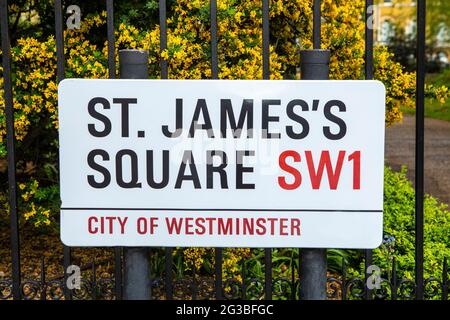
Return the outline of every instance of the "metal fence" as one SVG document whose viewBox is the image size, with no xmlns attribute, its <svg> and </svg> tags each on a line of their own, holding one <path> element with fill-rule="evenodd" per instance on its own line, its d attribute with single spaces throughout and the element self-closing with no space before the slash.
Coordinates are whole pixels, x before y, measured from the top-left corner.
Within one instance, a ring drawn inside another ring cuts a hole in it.
<svg viewBox="0 0 450 320">
<path fill-rule="evenodd" d="M 67 274 L 57 278 L 47 280 L 45 261 L 42 259 L 40 279 L 22 279 L 21 268 L 15 163 L 14 113 L 12 88 L 10 43 L 8 35 L 8 23 L 7 0 L 0 0 L 1 38 L 7 133 L 7 152 L 11 241 L 12 279 L 0 279 L 0 299 L 122 299 L 122 248 L 114 248 L 115 262 L 114 277 L 96 278 L 96 261 L 84 268 L 81 289 L 70 290 L 65 286 Z M 409 299 L 439 298 L 447 300 L 449 286 L 447 261 L 443 262 L 442 279 L 431 278 L 424 280 L 423 273 L 423 249 L 424 149 L 424 87 L 425 65 L 425 0 L 417 0 L 417 66 L 416 111 L 416 169 L 415 186 L 416 190 L 415 279 L 397 279 L 396 261 L 392 261 L 391 273 L 381 280 L 382 288 L 372 291 L 366 288 L 366 278 L 348 278 L 343 263 L 340 277 L 328 279 L 328 297 L 332 299 L 370 299 L 374 298 Z M 153 299 L 180 299 L 184 298 L 201 299 L 298 299 L 298 272 L 292 263 L 291 279 L 272 277 L 272 248 L 264 249 L 264 279 L 251 278 L 247 275 L 244 262 L 241 269 L 241 278 L 223 279 L 222 274 L 223 250 L 216 247 L 214 277 L 209 278 L 199 277 L 194 269 L 190 277 L 178 278 L 173 275 L 173 248 L 165 248 L 165 270 L 163 278 L 153 278 L 151 282 Z M 57 62 L 57 77 L 59 83 L 65 76 L 62 0 L 54 0 Z M 365 79 L 373 79 L 373 32 L 371 22 L 373 0 L 366 0 L 365 31 Z M 269 31 L 269 0 L 262 0 L 262 36 L 263 79 L 270 79 Z M 211 62 L 212 79 L 218 79 L 218 69 L 217 0 L 210 0 Z M 109 78 L 115 78 L 114 33 L 113 0 L 106 0 Z M 320 49 L 321 19 L 320 0 L 313 0 L 313 39 L 314 49 Z M 160 52 L 167 48 L 166 0 L 159 0 Z M 64 245 L 63 256 L 64 271 L 71 263 L 71 248 Z M 168 60 L 160 59 L 161 78 L 168 79 Z M 372 252 L 365 250 L 365 269 L 372 264 Z"/>
</svg>

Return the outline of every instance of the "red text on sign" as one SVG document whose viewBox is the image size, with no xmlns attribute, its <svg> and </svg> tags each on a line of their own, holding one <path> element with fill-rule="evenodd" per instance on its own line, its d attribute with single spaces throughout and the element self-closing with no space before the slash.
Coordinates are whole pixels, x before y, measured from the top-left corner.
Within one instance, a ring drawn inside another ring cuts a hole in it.
<svg viewBox="0 0 450 320">
<path fill-rule="evenodd" d="M 319 159 L 313 157 L 312 152 L 307 150 L 305 154 L 306 163 L 312 189 L 315 190 L 320 190 L 325 171 L 328 179 L 328 185 L 331 190 L 337 190 L 341 173 L 346 157 L 346 151 L 338 151 L 337 160 L 333 163 L 330 155 L 330 151 L 326 150 L 322 151 Z M 293 150 L 286 150 L 279 155 L 279 168 L 289 174 L 292 182 L 287 182 L 286 176 L 278 176 L 278 183 L 280 187 L 286 190 L 293 190 L 299 188 L 302 183 L 302 175 L 299 169 L 287 163 L 288 160 L 297 163 L 301 162 L 302 160 L 300 153 Z M 360 189 L 361 169 L 361 151 L 356 151 L 347 156 L 347 161 L 353 164 L 353 182 L 352 187 L 355 191 Z"/>
</svg>

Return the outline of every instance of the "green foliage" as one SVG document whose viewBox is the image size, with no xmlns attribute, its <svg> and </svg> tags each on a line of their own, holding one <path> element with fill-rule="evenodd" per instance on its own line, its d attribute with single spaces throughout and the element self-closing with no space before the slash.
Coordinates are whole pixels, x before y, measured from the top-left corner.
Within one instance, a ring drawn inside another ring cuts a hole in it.
<svg viewBox="0 0 450 320">
<path fill-rule="evenodd" d="M 375 19 L 381 22 L 385 19 L 391 23 L 391 35 L 388 40 L 388 44 L 390 51 L 394 53 L 393 59 L 403 65 L 407 71 L 414 71 L 416 62 L 416 19 L 417 11 L 415 7 L 415 0 L 391 0 L 391 7 L 385 7 L 386 11 L 381 10 L 382 13 Z M 439 55 L 444 54 L 449 56 L 448 46 L 450 42 L 450 1 L 446 0 L 426 0 L 426 57 L 427 61 L 426 66 L 427 72 L 437 72 L 447 65 L 441 61 Z M 382 3 L 384 0 L 378 0 L 374 3 Z"/>
<path fill-rule="evenodd" d="M 435 43 L 438 39 L 438 35 L 444 36 L 444 38 L 448 43 L 450 40 L 450 32 L 448 32 L 448 28 L 450 28 L 450 1 L 446 0 L 428 0 L 426 4 L 427 14 L 426 20 L 427 24 L 427 37 L 428 41 Z M 447 32 L 444 34 L 442 34 L 442 27 L 447 28 Z"/>
<path fill-rule="evenodd" d="M 283 277 L 287 279 L 291 279 L 293 267 L 295 270 L 295 276 L 298 277 L 299 263 L 299 249 L 295 248 L 274 248 L 272 251 L 272 264 L 274 277 Z M 335 274 L 341 273 L 343 264 L 344 262 L 347 266 L 351 262 L 357 252 L 351 250 L 331 249 L 327 249 L 327 263 L 328 271 Z M 246 273 L 250 275 L 251 277 L 263 279 L 264 277 L 265 263 L 264 259 L 265 255 L 263 249 L 253 249 L 251 255 L 245 262 Z"/>
<path fill-rule="evenodd" d="M 447 86 L 450 82 L 450 68 L 447 68 L 440 73 L 429 75 L 428 75 L 427 79 L 427 83 L 430 83 L 435 85 L 436 86 Z"/>
<path fill-rule="evenodd" d="M 397 264 L 398 277 L 406 277 L 414 280 L 415 252 L 415 193 L 410 181 L 406 177 L 406 167 L 403 167 L 401 172 L 395 172 L 386 166 L 385 171 L 384 194 L 384 230 L 385 238 L 382 245 L 374 251 L 373 263 L 382 269 L 384 276 L 390 277 L 392 262 L 394 256 Z M 434 277 L 441 278 L 443 259 L 450 256 L 450 213 L 446 204 L 439 203 L 436 198 L 426 194 L 424 204 L 424 271 L 425 277 Z M 363 272 L 359 271 L 364 269 L 362 260 L 357 271 L 350 269 L 351 274 L 362 276 Z"/>
<path fill-rule="evenodd" d="M 425 117 L 443 120 L 450 121 L 450 100 L 448 100 L 443 103 L 434 98 L 427 98 L 425 102 Z M 448 68 L 443 71 L 439 73 L 428 74 L 426 80 L 427 85 L 432 85 L 436 87 L 447 86 L 450 82 L 450 68 Z M 402 107 L 401 111 L 405 113 L 414 115 L 416 110 L 406 107 Z"/>
</svg>

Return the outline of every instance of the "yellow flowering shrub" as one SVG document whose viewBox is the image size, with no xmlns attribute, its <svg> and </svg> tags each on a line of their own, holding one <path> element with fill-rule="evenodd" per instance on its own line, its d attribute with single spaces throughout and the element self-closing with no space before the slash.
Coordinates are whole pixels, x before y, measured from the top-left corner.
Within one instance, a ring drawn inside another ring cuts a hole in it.
<svg viewBox="0 0 450 320">
<path fill-rule="evenodd" d="M 51 35 L 45 42 L 31 38 L 19 39 L 12 49 L 14 111 L 17 146 L 21 157 L 18 162 L 20 201 L 20 208 L 25 219 L 33 222 L 35 226 L 48 225 L 57 215 L 59 205 L 57 169 L 57 130 L 58 124 L 57 107 L 56 58 L 55 38 Z M 121 23 L 115 30 L 116 62 L 118 62 L 118 50 L 122 48 L 145 49 L 149 51 L 149 78 L 160 78 L 160 57 L 168 61 L 170 79 L 198 79 L 211 77 L 211 64 L 209 0 L 180 0 L 172 4 L 167 18 L 168 34 L 167 49 L 160 53 L 159 25 L 149 26 L 149 30 L 141 30 L 129 24 Z M 218 0 L 218 58 L 220 79 L 262 79 L 262 0 L 243 1 L 231 0 Z M 364 0 L 322 0 L 322 47 L 331 50 L 330 79 L 364 79 Z M 298 79 L 299 50 L 312 48 L 312 0 L 296 0 L 290 1 L 272 0 L 270 4 L 270 79 Z M 106 78 L 108 74 L 107 63 L 107 42 L 92 41 L 92 34 L 98 35 L 98 30 L 104 30 L 106 22 L 106 12 L 82 19 L 80 30 L 64 30 L 66 76 L 76 78 Z M 415 74 L 405 72 L 400 65 L 392 60 L 392 56 L 385 47 L 374 47 L 374 77 L 386 84 L 386 124 L 389 125 L 401 119 L 400 105 L 414 107 L 415 83 Z M 187 266 L 194 264 L 198 270 L 205 262 L 205 257 L 212 264 L 213 255 L 211 249 L 188 249 L 184 251 Z M 224 273 L 238 275 L 237 261 L 248 254 L 248 249 L 225 250 Z M 6 154 L 3 78 L 0 78 L 0 158 L 4 159 Z M 435 88 L 428 85 L 426 93 L 444 103 L 449 94 L 447 87 Z M 37 169 L 28 172 L 22 168 L 30 161 L 36 163 Z"/>
<path fill-rule="evenodd" d="M 175 251 L 173 255 L 182 254 L 184 258 L 183 260 L 184 268 L 187 271 L 191 270 L 195 268 L 196 272 L 197 272 L 203 268 L 211 272 L 215 266 L 215 248 L 186 248 L 181 251 L 183 252 Z M 240 263 L 243 258 L 250 256 L 250 248 L 228 248 L 223 250 L 223 256 L 222 271 L 224 279 L 230 278 L 232 277 L 238 281 L 242 281 L 240 266 Z"/>
<path fill-rule="evenodd" d="M 50 36 L 44 43 L 33 38 L 19 39 L 17 45 L 12 48 L 14 90 L 15 125 L 17 139 L 21 142 L 35 125 L 41 125 L 57 127 L 56 99 L 57 101 L 55 38 Z M 218 4 L 218 31 L 219 79 L 262 79 L 262 42 L 261 1 L 220 0 Z M 203 0 L 190 1 L 183 0 L 177 2 L 172 9 L 173 13 L 168 19 L 168 48 L 160 55 L 169 62 L 169 77 L 176 79 L 211 78 L 209 15 L 209 1 Z M 322 46 L 331 50 L 330 78 L 335 79 L 364 79 L 364 23 L 362 19 L 364 0 L 349 1 L 323 0 L 322 5 L 323 14 L 322 35 Z M 312 28 L 311 0 L 283 1 L 270 1 L 271 36 L 270 58 L 271 79 L 297 78 L 295 70 L 299 64 L 299 50 L 311 48 Z M 106 41 L 101 47 L 89 41 L 89 35 L 95 27 L 105 26 L 106 12 L 84 19 L 79 30 L 65 30 L 66 77 L 105 78 L 107 74 L 107 50 Z M 401 65 L 392 61 L 391 55 L 385 47 L 376 47 L 374 51 L 375 78 L 385 83 L 387 90 L 387 112 L 386 121 L 388 125 L 401 119 L 399 105 L 413 106 L 416 75 L 403 71 Z M 159 78 L 159 25 L 145 32 L 130 25 L 120 24 L 116 32 L 116 48 L 136 48 L 149 50 L 150 78 Z M 4 111 L 3 106 L 0 113 L 0 157 L 5 155 L 5 131 Z M 427 87 L 428 95 L 437 97 L 442 103 L 448 96 L 448 91 L 446 87 L 439 88 Z M 0 91 L 0 106 L 4 105 L 2 88 Z M 4 86 L 0 77 L 0 88 Z"/>
<path fill-rule="evenodd" d="M 46 226 L 50 225 L 51 222 L 50 217 L 51 212 L 53 208 L 49 208 L 45 204 L 51 196 L 48 191 L 53 189 L 53 196 L 57 195 L 57 189 L 53 187 L 54 188 L 39 188 L 39 182 L 35 179 L 30 179 L 30 181 L 26 183 L 19 183 L 18 187 L 21 193 L 22 206 L 24 220 L 32 223 L 35 227 Z M 43 200 L 44 205 L 40 205 Z"/>
</svg>

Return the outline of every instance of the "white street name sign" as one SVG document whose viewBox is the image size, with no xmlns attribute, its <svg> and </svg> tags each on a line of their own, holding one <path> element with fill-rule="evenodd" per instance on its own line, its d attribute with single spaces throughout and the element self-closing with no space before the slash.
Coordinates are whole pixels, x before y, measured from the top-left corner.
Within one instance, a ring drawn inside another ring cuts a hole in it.
<svg viewBox="0 0 450 320">
<path fill-rule="evenodd" d="M 382 242 L 385 91 L 383 84 L 377 81 L 319 81 L 175 80 L 112 80 L 66 79 L 59 84 L 59 121 L 61 208 L 61 239 L 68 246 L 292 247 L 335 248 L 375 248 Z"/>
</svg>

